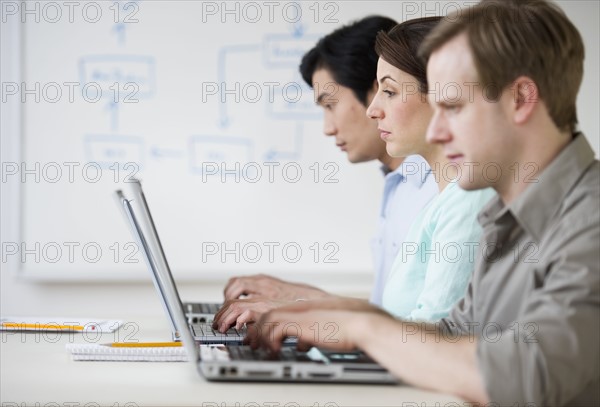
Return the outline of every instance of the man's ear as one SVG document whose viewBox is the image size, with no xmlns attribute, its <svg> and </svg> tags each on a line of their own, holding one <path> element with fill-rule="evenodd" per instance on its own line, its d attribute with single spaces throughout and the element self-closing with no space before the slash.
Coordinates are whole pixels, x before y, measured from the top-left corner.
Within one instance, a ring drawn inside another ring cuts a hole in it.
<svg viewBox="0 0 600 407">
<path fill-rule="evenodd" d="M 530 119 L 538 105 L 541 102 L 539 96 L 539 90 L 535 82 L 531 78 L 524 76 L 520 76 L 512 83 L 512 93 L 513 99 L 512 103 L 513 119 L 516 124 L 524 124 Z"/>
</svg>

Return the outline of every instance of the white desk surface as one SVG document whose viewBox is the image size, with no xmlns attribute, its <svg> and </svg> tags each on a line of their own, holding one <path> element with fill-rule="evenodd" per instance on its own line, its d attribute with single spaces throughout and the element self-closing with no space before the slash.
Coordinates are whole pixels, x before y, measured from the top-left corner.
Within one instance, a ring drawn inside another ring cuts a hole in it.
<svg viewBox="0 0 600 407">
<path fill-rule="evenodd" d="M 98 406 L 129 407 L 147 405 L 161 405 L 219 407 L 227 406 L 248 407 L 291 407 L 300 406 L 323 407 L 348 406 L 418 406 L 443 405 L 461 406 L 464 402 L 451 396 L 423 391 L 407 386 L 372 385 L 277 383 L 220 383 L 208 382 L 198 374 L 192 363 L 177 362 L 163 363 L 135 362 L 76 362 L 71 360 L 65 349 L 65 343 L 86 343 L 81 334 L 32 333 L 0 332 L 0 401 L 2 406 L 14 406 L 31 405 L 52 407 L 63 406 Z M 159 318 L 134 320 L 140 330 L 132 337 L 141 341 L 166 341 L 170 336 L 167 327 Z M 105 334 L 97 343 L 113 342 L 115 334 Z M 133 330 L 126 331 L 120 330 L 121 339 Z"/>
</svg>

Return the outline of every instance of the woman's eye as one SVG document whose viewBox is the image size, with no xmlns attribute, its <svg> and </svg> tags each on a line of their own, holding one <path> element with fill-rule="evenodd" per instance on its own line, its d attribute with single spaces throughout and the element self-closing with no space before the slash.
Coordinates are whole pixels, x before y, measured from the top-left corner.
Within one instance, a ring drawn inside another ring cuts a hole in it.
<svg viewBox="0 0 600 407">
<path fill-rule="evenodd" d="M 389 97 L 394 96 L 395 94 L 395 92 L 388 90 L 383 90 L 383 94 L 384 93 Z"/>
<path fill-rule="evenodd" d="M 444 113 L 449 114 L 449 115 L 456 114 L 460 111 L 461 106 L 457 104 L 450 104 L 442 103 L 440 106 L 440 107 Z"/>
</svg>

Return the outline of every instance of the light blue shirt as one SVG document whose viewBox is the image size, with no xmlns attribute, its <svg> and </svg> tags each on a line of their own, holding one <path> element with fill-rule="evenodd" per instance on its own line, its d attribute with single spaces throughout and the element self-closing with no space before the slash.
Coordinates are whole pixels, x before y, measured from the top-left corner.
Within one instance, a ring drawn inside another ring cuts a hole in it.
<svg viewBox="0 0 600 407">
<path fill-rule="evenodd" d="M 452 182 L 421 212 L 413 224 L 393 264 L 383 295 L 383 308 L 395 316 L 407 320 L 436 321 L 448 315 L 454 304 L 463 297 L 472 273 L 482 231 L 481 227 L 477 221 L 477 215 L 483 207 L 496 193 L 491 188 L 475 191 L 466 191 L 460 188 L 456 182 Z"/>
<path fill-rule="evenodd" d="M 395 170 L 386 174 L 383 199 L 379 216 L 379 222 L 377 234 L 371 241 L 371 247 L 375 270 L 375 280 L 370 302 L 381 307 L 382 301 L 383 289 L 393 263 L 413 221 L 425 206 L 438 192 L 438 186 L 430 172 L 430 167 L 422 157 L 414 155 L 407 157 L 401 165 Z"/>
</svg>

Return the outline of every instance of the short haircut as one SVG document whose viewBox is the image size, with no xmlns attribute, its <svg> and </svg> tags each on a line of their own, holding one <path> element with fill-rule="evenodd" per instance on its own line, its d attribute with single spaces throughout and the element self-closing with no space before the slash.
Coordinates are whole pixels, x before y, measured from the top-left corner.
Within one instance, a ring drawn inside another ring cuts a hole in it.
<svg viewBox="0 0 600 407">
<path fill-rule="evenodd" d="M 520 76 L 526 76 L 533 80 L 538 88 L 540 100 L 543 100 L 555 125 L 561 130 L 574 132 L 577 126 L 576 99 L 583 75 L 584 46 L 580 33 L 559 7 L 546 0 L 485 0 L 470 9 L 455 12 L 447 16 L 425 40 L 420 48 L 419 55 L 427 62 L 431 54 L 458 35 L 465 33 L 467 37 L 482 88 L 487 90 L 495 88 L 496 94 L 490 97 L 497 100 L 502 90 Z"/>
<path fill-rule="evenodd" d="M 379 16 L 369 16 L 353 23 L 342 27 L 336 30 L 319 40 L 315 47 L 305 54 L 300 65 L 300 71 L 304 81 L 312 87 L 312 78 L 315 72 L 320 69 L 328 70 L 336 82 L 340 85 L 351 89 L 359 101 L 366 106 L 368 105 L 367 95 L 376 79 L 377 62 L 378 58 L 374 50 L 375 38 L 379 31 L 387 31 L 397 24 L 390 18 Z"/>
<path fill-rule="evenodd" d="M 407 73 L 416 78 L 420 84 L 420 93 L 426 93 L 428 88 L 426 74 L 426 66 L 422 59 L 418 57 L 418 49 L 424 39 L 439 22 L 443 17 L 425 17 L 406 21 L 396 26 L 387 33 L 381 32 L 377 35 L 375 47 L 376 53 L 384 60 L 402 71 Z"/>
</svg>

